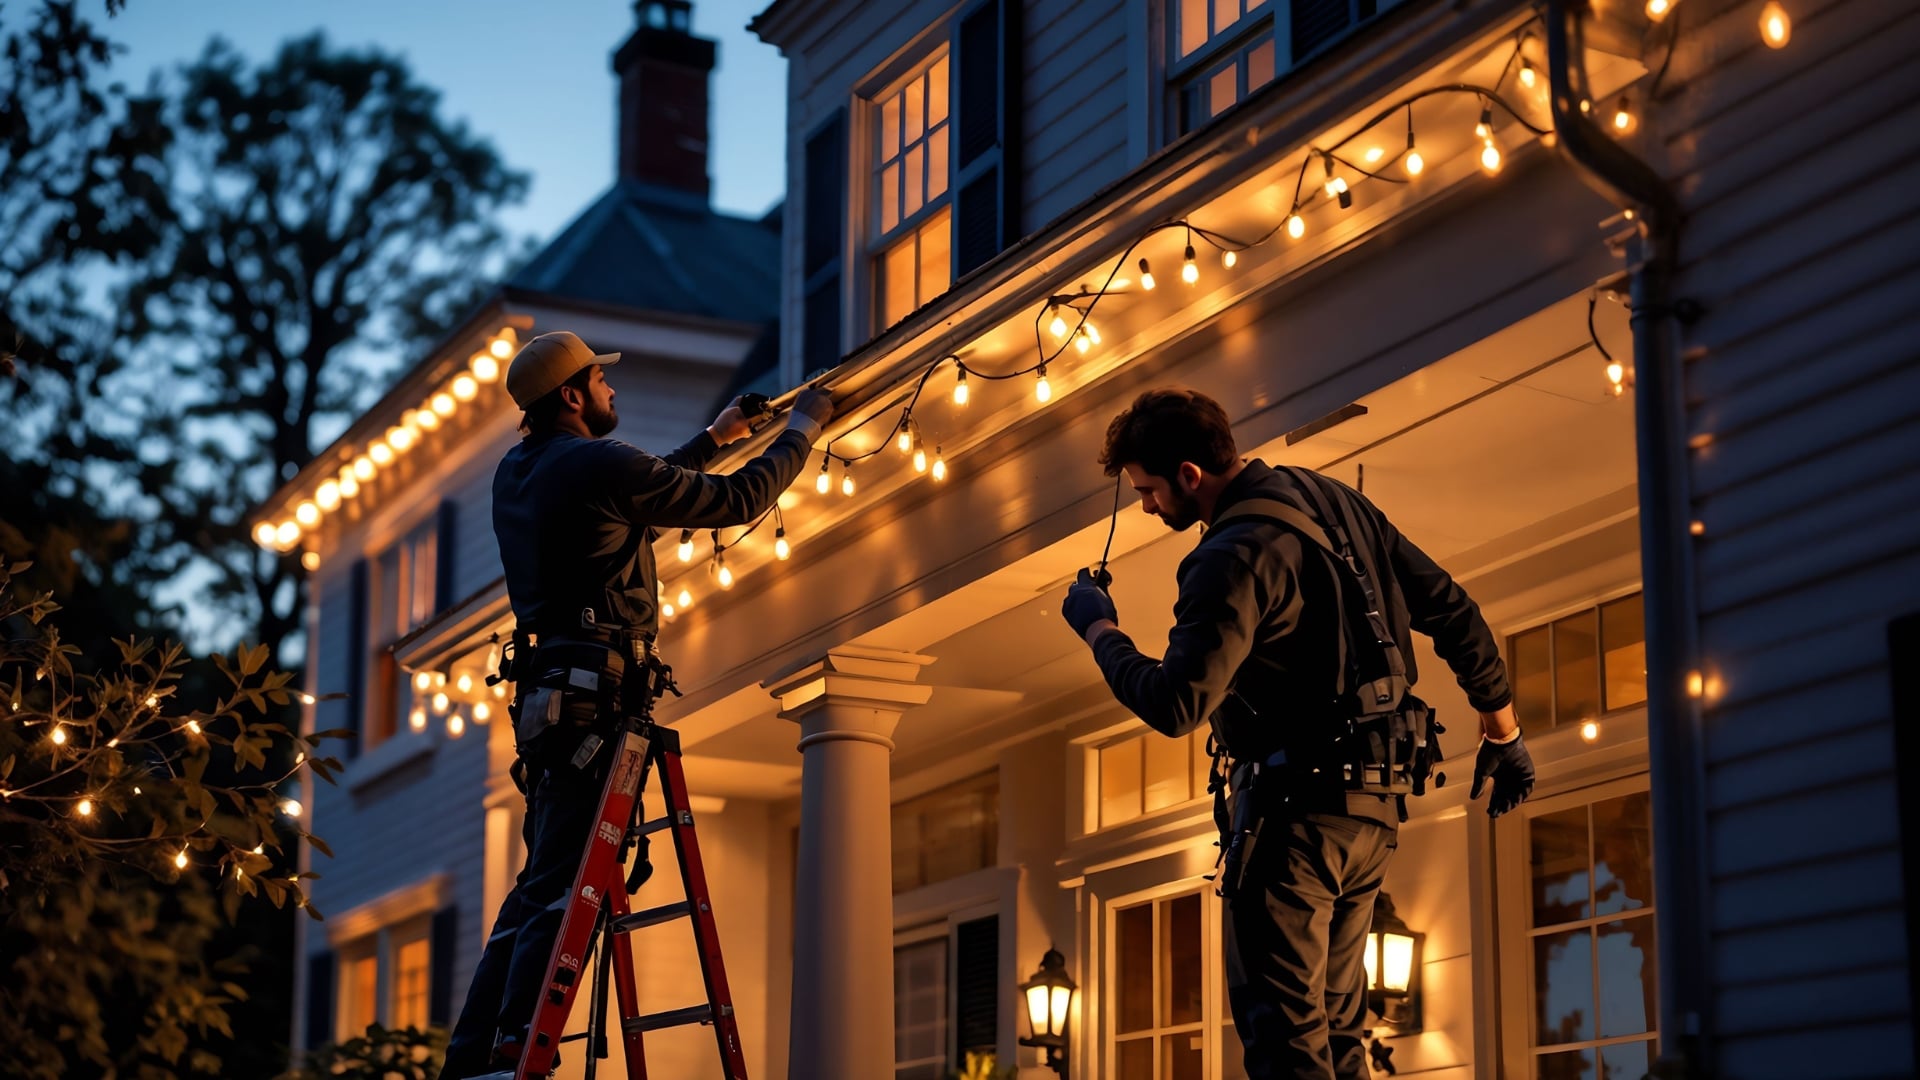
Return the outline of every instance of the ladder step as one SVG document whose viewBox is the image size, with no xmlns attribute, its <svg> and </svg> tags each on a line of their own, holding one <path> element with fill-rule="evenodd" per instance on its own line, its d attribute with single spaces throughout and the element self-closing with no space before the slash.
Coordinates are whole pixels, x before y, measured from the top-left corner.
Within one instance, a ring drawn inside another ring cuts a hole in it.
<svg viewBox="0 0 1920 1080">
<path fill-rule="evenodd" d="M 697 1024 L 709 1024 L 713 1022 L 714 1011 L 711 1005 L 704 1004 L 672 1011 L 645 1015 L 623 1021 L 623 1030 L 628 1033 L 641 1033 L 675 1027 Z M 721 1006 L 720 1016 L 732 1016 L 732 1006 Z"/>
<path fill-rule="evenodd" d="M 624 933 L 690 916 L 693 909 L 690 901 L 683 901 L 678 903 L 647 909 L 629 914 L 613 920 L 612 929 L 618 933 Z"/>
<path fill-rule="evenodd" d="M 686 810 L 677 812 L 670 812 L 668 816 L 647 821 L 633 828 L 632 834 L 637 837 L 646 836 L 672 827 L 677 824 L 684 825 L 692 825 L 692 814 Z"/>
</svg>

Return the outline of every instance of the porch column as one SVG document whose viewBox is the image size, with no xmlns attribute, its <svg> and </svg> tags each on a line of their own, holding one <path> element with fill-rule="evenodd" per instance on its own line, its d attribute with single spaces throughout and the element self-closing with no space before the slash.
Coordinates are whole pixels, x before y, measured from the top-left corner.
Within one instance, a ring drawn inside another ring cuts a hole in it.
<svg viewBox="0 0 1920 1080">
<path fill-rule="evenodd" d="M 791 1076 L 840 1080 L 892 1080 L 894 1055 L 890 795 L 891 736 L 903 711 L 928 701 L 933 688 L 914 683 L 930 656 L 844 645 L 798 671 L 765 684 L 782 706 L 781 716 L 799 723 L 803 771 L 794 932 L 793 985 L 789 1069 Z"/>
</svg>

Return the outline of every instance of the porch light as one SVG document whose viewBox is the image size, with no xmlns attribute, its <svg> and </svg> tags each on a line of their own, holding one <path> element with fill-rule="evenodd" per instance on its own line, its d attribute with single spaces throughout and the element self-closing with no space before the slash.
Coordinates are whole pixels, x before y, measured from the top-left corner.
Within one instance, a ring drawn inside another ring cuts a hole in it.
<svg viewBox="0 0 1920 1080">
<path fill-rule="evenodd" d="M 1425 934 L 1411 930 L 1396 914 L 1390 896 L 1382 891 L 1376 899 L 1372 927 L 1367 937 L 1364 956 L 1369 1009 L 1380 1017 L 1383 1025 L 1403 1035 L 1421 1030 L 1420 997 L 1421 957 Z"/>
<path fill-rule="evenodd" d="M 1068 1075 L 1069 1042 L 1067 1030 L 1077 986 L 1066 970 L 1064 956 L 1051 947 L 1044 955 L 1034 976 L 1019 987 L 1026 1001 L 1031 1035 L 1020 1040 L 1021 1045 L 1045 1049 L 1046 1065 L 1063 1078 Z"/>
<path fill-rule="evenodd" d="M 1768 46 L 1775 49 L 1782 48 L 1789 43 L 1791 32 L 1791 19 L 1784 7 L 1776 0 L 1770 0 L 1762 10 L 1760 21 L 1760 26 L 1763 39 Z"/>
<path fill-rule="evenodd" d="M 1140 282 L 1143 290 L 1151 291 L 1155 288 L 1156 282 L 1146 258 L 1142 257 L 1138 263 L 1141 275 Z"/>
</svg>

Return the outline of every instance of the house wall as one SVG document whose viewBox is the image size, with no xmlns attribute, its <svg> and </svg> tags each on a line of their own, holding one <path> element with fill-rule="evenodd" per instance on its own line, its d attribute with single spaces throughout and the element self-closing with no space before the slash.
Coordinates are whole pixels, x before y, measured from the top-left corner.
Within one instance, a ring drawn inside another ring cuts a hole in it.
<svg viewBox="0 0 1920 1080">
<path fill-rule="evenodd" d="M 1759 2 L 1683 4 L 1678 48 L 1643 146 L 1675 187 L 1686 214 L 1677 294 L 1700 302 L 1705 314 L 1684 330 L 1690 505 L 1705 529 L 1693 545 L 1694 603 L 1706 695 L 1698 717 L 1705 758 L 1705 867 L 1716 1051 L 1722 1076 L 1910 1075 L 1913 1057 L 1902 878 L 1886 623 L 1920 606 L 1920 513 L 1912 496 L 1920 462 L 1920 376 L 1911 339 L 1913 297 L 1920 294 L 1920 172 L 1911 134 L 1920 124 L 1920 8 L 1885 0 L 1824 0 L 1789 5 L 1793 35 L 1784 50 L 1765 48 L 1757 31 Z"/>
</svg>

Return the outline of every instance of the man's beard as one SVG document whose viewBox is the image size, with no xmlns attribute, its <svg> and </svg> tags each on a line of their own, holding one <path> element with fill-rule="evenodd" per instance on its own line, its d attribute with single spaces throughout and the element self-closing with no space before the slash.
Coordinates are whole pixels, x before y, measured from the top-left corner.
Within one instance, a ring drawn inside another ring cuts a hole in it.
<svg viewBox="0 0 1920 1080">
<path fill-rule="evenodd" d="M 593 437 L 604 437 L 616 428 L 618 420 L 617 414 L 611 403 L 602 408 L 591 405 L 582 412 L 582 420 Z"/>
<path fill-rule="evenodd" d="M 1192 526 L 1201 518 L 1201 508 L 1197 497 L 1169 484 L 1168 507 L 1157 514 L 1172 531 L 1179 532 L 1184 531 Z"/>
</svg>

